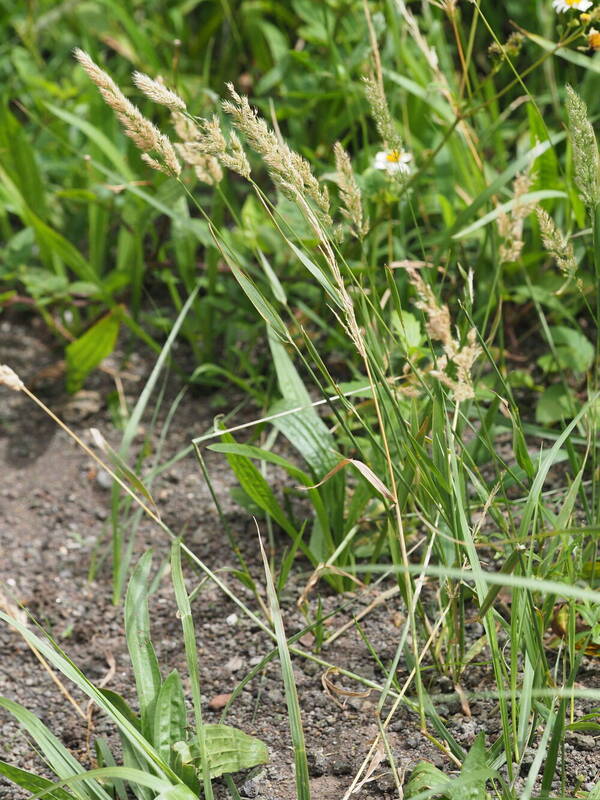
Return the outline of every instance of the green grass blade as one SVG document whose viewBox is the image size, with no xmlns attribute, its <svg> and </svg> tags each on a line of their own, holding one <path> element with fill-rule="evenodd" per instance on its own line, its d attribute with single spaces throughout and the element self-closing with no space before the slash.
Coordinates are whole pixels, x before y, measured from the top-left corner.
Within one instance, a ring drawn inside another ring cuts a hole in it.
<svg viewBox="0 0 600 800">
<path fill-rule="evenodd" d="M 71 754 L 68 750 L 47 728 L 35 715 L 19 704 L 4 697 L 0 696 L 0 706 L 13 715 L 39 748 L 50 767 L 60 779 L 68 778 L 76 774 L 85 772 L 82 766 Z M 103 788 L 89 780 L 75 793 L 83 800 L 88 800 L 92 797 L 96 800 L 110 800 L 109 796 Z M 36 791 L 44 790 L 53 785 L 49 782 L 41 783 Z"/>
<path fill-rule="evenodd" d="M 200 675 L 196 637 L 192 620 L 191 607 L 183 576 L 181 564 L 181 547 L 178 539 L 172 544 L 171 555 L 171 566 L 174 591 L 182 625 L 186 658 L 191 685 L 195 724 L 195 728 L 200 757 L 200 763 L 202 771 L 202 783 L 206 800 L 213 800 L 213 792 L 210 774 L 210 764 L 206 746 L 205 731 L 202 715 L 202 700 L 200 686 Z"/>
<path fill-rule="evenodd" d="M 15 784 L 32 793 L 45 790 L 54 786 L 52 781 L 25 770 L 18 768 L 0 760 L 0 773 Z M 45 796 L 51 800 L 73 800 L 75 796 L 66 790 L 59 788 L 54 788 Z"/>
<path fill-rule="evenodd" d="M 152 554 L 149 550 L 139 561 L 131 577 L 125 601 L 125 628 L 127 644 L 133 669 L 140 708 L 142 734 L 147 738 L 151 737 L 154 723 L 154 711 L 162 682 L 158 662 L 151 639 L 148 605 L 148 593 L 149 579 L 152 562 Z"/>
<path fill-rule="evenodd" d="M 267 557 L 259 533 L 259 541 L 266 581 L 268 599 L 277 641 L 285 691 L 291 737 L 294 750 L 296 789 L 296 800 L 310 800 L 311 795 L 308 765 L 299 701 L 294 677 L 292 664 L 281 612 Z"/>
</svg>

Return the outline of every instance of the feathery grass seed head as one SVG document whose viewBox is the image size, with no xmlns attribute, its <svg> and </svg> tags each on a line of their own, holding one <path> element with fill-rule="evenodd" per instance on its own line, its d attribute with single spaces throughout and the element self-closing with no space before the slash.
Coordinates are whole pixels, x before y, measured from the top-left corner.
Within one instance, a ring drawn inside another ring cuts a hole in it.
<svg viewBox="0 0 600 800">
<path fill-rule="evenodd" d="M 247 97 L 238 94 L 231 83 L 227 85 L 232 99 L 223 101 L 222 106 L 226 113 L 232 117 L 234 125 L 244 136 L 249 144 L 263 159 L 275 183 L 285 194 L 293 199 L 297 199 L 297 195 L 306 194 L 315 204 L 321 213 L 322 220 L 331 225 L 329 214 L 329 200 L 327 192 L 312 173 L 310 166 L 304 158 L 290 149 L 286 142 L 281 142 L 267 124 L 250 105 Z"/>
<path fill-rule="evenodd" d="M 502 263 L 514 262 L 519 259 L 524 245 L 523 236 L 524 221 L 535 208 L 535 203 L 529 203 L 523 202 L 523 198 L 528 192 L 533 179 L 529 173 L 520 173 L 515 178 L 513 185 L 513 192 L 514 202 L 509 214 L 502 212 L 497 219 L 497 223 L 499 234 L 504 240 L 499 249 L 499 256 Z"/>
<path fill-rule="evenodd" d="M 167 107 L 172 111 L 178 111 L 182 112 L 186 110 L 186 105 L 182 98 L 172 91 L 168 89 L 160 82 L 152 79 L 147 75 L 136 70 L 133 74 L 133 80 L 136 86 L 150 99 L 159 104 Z"/>
<path fill-rule="evenodd" d="M 24 384 L 12 368 L 6 365 L 0 365 L 0 385 L 4 385 L 14 391 L 20 391 L 24 388 Z"/>
<path fill-rule="evenodd" d="M 200 134 L 198 127 L 190 117 L 179 111 L 174 111 L 171 116 L 171 118 L 175 131 L 182 142 L 188 142 L 196 140 Z"/>
<path fill-rule="evenodd" d="M 125 133 L 144 154 L 143 160 L 151 167 L 167 174 L 176 176 L 180 174 L 181 166 L 177 159 L 175 151 L 168 137 L 161 133 L 155 125 L 147 119 L 143 115 L 123 94 L 112 78 L 93 61 L 88 54 L 77 48 L 74 52 L 75 57 L 98 88 L 107 104 L 114 110 L 119 121 L 122 125 Z M 149 156 L 148 151 L 154 152 L 157 157 Z"/>
<path fill-rule="evenodd" d="M 423 311 L 427 318 L 426 328 L 430 338 L 441 342 L 445 354 L 437 359 L 437 370 L 431 370 L 431 374 L 452 390 L 456 403 L 475 397 L 471 374 L 472 366 L 482 351 L 477 342 L 477 334 L 474 328 L 469 331 L 466 344 L 462 346 L 452 335 L 450 314 L 447 306 L 439 304 L 431 288 L 425 282 L 414 265 L 403 264 L 419 298 L 415 305 Z M 448 368 L 450 361 L 453 365 L 455 378 L 449 373 Z"/>
<path fill-rule="evenodd" d="M 374 120 L 379 134 L 387 150 L 402 152 L 403 148 L 402 140 L 398 133 L 395 123 L 391 115 L 387 101 L 381 84 L 374 77 L 364 77 L 365 94 Z"/>
<path fill-rule="evenodd" d="M 600 159 L 596 137 L 588 117 L 587 106 L 571 86 L 567 85 L 566 89 L 567 95 L 566 106 L 568 117 L 568 123 L 573 149 L 575 180 L 580 192 L 582 200 L 590 207 L 595 207 L 600 201 Z"/>
<path fill-rule="evenodd" d="M 196 142 L 185 142 L 183 143 L 176 143 L 175 147 L 182 161 L 188 165 L 193 166 L 195 173 L 199 180 L 209 185 L 213 185 L 218 183 L 222 180 L 223 172 L 217 157 L 205 153 L 198 147 Z"/>
<path fill-rule="evenodd" d="M 569 279 L 573 277 L 577 269 L 577 264 L 573 248 L 571 242 L 562 233 L 557 227 L 554 221 L 547 212 L 538 207 L 536 210 L 541 233 L 544 246 L 549 254 L 555 259 L 560 270 L 565 277 Z"/>
<path fill-rule="evenodd" d="M 224 167 L 233 171 L 248 179 L 251 173 L 250 165 L 241 143 L 235 132 L 231 132 L 228 142 L 222 130 L 218 116 L 214 115 L 211 119 L 199 119 L 195 128 L 193 140 L 182 143 L 185 149 L 179 151 L 186 162 L 200 168 L 206 167 L 214 182 L 220 166 L 215 165 L 215 159 Z M 202 180 L 206 179 L 196 170 L 197 175 Z M 213 162 L 200 160 L 208 158 Z"/>
<path fill-rule="evenodd" d="M 369 230 L 368 222 L 363 219 L 362 199 L 361 192 L 356 181 L 349 156 L 342 146 L 340 142 L 335 142 L 334 151 L 338 185 L 343 206 L 342 213 L 350 222 L 352 234 L 358 238 L 363 238 Z"/>
</svg>

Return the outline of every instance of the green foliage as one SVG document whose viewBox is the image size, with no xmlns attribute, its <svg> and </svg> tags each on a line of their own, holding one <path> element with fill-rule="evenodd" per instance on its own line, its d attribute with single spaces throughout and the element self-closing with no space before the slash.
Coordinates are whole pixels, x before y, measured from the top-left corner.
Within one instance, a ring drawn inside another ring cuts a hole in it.
<svg viewBox="0 0 600 800">
<path fill-rule="evenodd" d="M 447 778 L 443 772 L 428 762 L 419 762 L 412 772 L 405 789 L 405 796 L 407 800 L 423 800 L 427 797 L 445 798 L 445 800 L 486 800 L 489 796 L 485 789 L 487 781 L 495 777 L 496 773 L 488 767 L 485 745 L 485 735 L 481 732 L 475 739 L 464 761 L 459 775 L 452 779 Z"/>
<path fill-rule="evenodd" d="M 535 740 L 539 747 L 520 797 L 529 798 L 538 780 L 548 796 L 564 739 L 565 694 L 575 690 L 582 651 L 597 644 L 597 533 L 600 522 L 600 465 L 597 446 L 600 339 L 600 208 L 597 202 L 598 158 L 592 125 L 599 115 L 598 59 L 586 49 L 588 25 L 575 11 L 555 16 L 550 3 L 416 3 L 351 0 L 217 3 L 46 2 L 35 20 L 19 7 L 2 11 L 0 130 L 0 303 L 36 309 L 67 352 L 68 388 L 75 392 L 115 345 L 120 327 L 159 350 L 162 367 L 179 330 L 195 358 L 194 380 L 216 388 L 232 382 L 258 406 L 250 440 L 242 442 L 220 428 L 194 441 L 224 455 L 239 485 L 236 498 L 288 535 L 293 545 L 282 561 L 282 583 L 298 548 L 337 590 L 347 589 L 357 571 L 366 580 L 385 568 L 394 572 L 407 615 L 380 702 L 382 710 L 401 659 L 415 682 L 409 688 L 421 723 L 464 764 L 459 777 L 448 778 L 430 765 L 416 768 L 405 795 L 484 798 L 489 779 L 503 800 L 515 798 L 526 748 Z M 101 694 L 104 709 L 121 725 L 127 773 L 112 772 L 115 791 L 131 778 L 137 798 L 175 799 L 190 791 L 210 796 L 210 780 L 223 765 L 215 753 L 226 735 L 241 764 L 243 737 L 202 724 L 198 680 L 192 680 L 196 734 L 187 736 L 181 681 L 174 672 L 163 681 L 149 637 L 145 589 L 149 558 L 134 572 L 126 604 L 126 623 L 140 706 L 139 718 L 116 696 Z M 250 182 L 227 170 L 218 187 L 202 183 L 191 169 L 178 180 L 146 169 L 89 81 L 69 59 L 74 45 L 85 46 L 160 129 L 173 136 L 166 109 L 151 105 L 130 86 L 132 67 L 160 77 L 186 100 L 191 116 L 218 119 L 226 138 L 236 129 L 252 166 Z M 431 703 L 422 672 L 435 669 L 457 683 L 482 652 L 491 666 L 498 694 L 499 733 L 486 752 L 480 737 L 466 756 Z M 225 81 L 231 79 L 276 132 L 265 149 L 251 124 L 221 109 Z M 199 673 L 190 605 L 176 548 L 171 560 L 190 675 Z M 286 687 L 294 729 L 299 796 L 308 796 L 299 723 L 289 669 Z M 403 163 L 380 137 L 382 114 L 413 158 L 406 176 L 391 166 Z M 59 779 L 78 772 L 55 742 L 26 719 L 50 753 Z M 129 548 L 118 530 L 113 539 L 116 601 L 124 586 Z M 552 669 L 547 634 L 565 597 L 567 621 Z M 282 664 L 290 659 L 272 581 L 269 596 Z M 51 792 L 57 800 L 90 790 L 107 800 L 94 777 Z M 127 428 L 119 458 L 125 460 L 150 392 L 144 392 Z M 349 154 L 353 184 L 334 171 L 333 145 L 339 140 Z M 271 467 L 283 469 L 291 484 L 281 496 L 270 483 Z M 378 109 L 368 107 L 364 76 L 382 91 Z M 469 642 L 464 621 L 477 618 L 484 630 L 479 642 Z M 23 784 L 41 790 L 40 779 L 10 769 Z M 435 600 L 422 597 L 423 577 L 429 572 Z M 511 586 L 510 615 L 502 604 L 500 586 Z M 154 785 L 134 781 L 150 765 Z M 508 19 L 519 25 L 517 35 L 505 42 Z M 551 226 L 533 213 L 535 203 L 549 214 Z M 107 769 L 116 770 L 105 747 L 98 746 Z M 358 208 L 369 229 L 350 223 Z M 491 766 L 506 765 L 506 777 L 494 777 Z M 326 187 L 332 199 L 328 213 L 321 202 Z M 384 152 L 384 171 L 374 159 Z"/>
</svg>

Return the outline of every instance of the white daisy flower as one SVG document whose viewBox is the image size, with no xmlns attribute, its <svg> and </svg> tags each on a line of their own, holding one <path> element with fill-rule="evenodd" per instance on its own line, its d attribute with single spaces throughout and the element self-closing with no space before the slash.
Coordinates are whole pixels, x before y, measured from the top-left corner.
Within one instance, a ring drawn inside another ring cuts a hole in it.
<svg viewBox="0 0 600 800">
<path fill-rule="evenodd" d="M 385 170 L 389 175 L 398 174 L 408 174 L 410 170 L 409 163 L 412 159 L 412 154 L 404 151 L 393 150 L 381 151 L 376 154 L 374 161 L 374 168 L 381 170 Z"/>
<path fill-rule="evenodd" d="M 575 10 L 583 12 L 587 11 L 594 3 L 589 0 L 553 0 L 552 5 L 557 13 L 563 13 L 570 10 Z"/>
</svg>

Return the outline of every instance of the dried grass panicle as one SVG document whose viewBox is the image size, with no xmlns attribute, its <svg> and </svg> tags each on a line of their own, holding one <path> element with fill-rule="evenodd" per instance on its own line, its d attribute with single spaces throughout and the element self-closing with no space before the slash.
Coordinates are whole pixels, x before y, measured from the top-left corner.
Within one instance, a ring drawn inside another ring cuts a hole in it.
<svg viewBox="0 0 600 800">
<path fill-rule="evenodd" d="M 251 172 L 250 165 L 241 143 L 235 132 L 231 132 L 228 143 L 218 118 L 215 114 L 211 119 L 198 119 L 195 127 L 193 139 L 183 143 L 184 150 L 177 149 L 187 163 L 195 166 L 204 166 L 209 167 L 209 171 L 215 178 L 217 173 L 214 163 L 215 159 L 224 167 L 233 171 L 246 178 L 250 177 Z"/>
<path fill-rule="evenodd" d="M 24 389 L 24 384 L 13 369 L 6 365 L 0 365 L 0 385 L 4 385 L 14 391 L 20 391 Z"/>
<path fill-rule="evenodd" d="M 155 169 L 165 173 L 176 176 L 180 174 L 181 168 L 174 149 L 168 137 L 161 133 L 155 125 L 144 117 L 137 107 L 128 100 L 110 76 L 95 63 L 88 54 L 78 48 L 74 52 L 75 57 L 98 88 L 105 101 L 115 112 L 127 135 L 144 154 L 143 160 Z M 151 157 L 148 152 L 153 152 L 156 157 Z"/>
<path fill-rule="evenodd" d="M 158 104 L 163 105 L 173 111 L 177 111 L 182 112 L 186 110 L 186 105 L 181 97 L 158 81 L 152 79 L 147 75 L 136 70 L 133 74 L 133 80 L 136 86 L 150 99 Z"/>
<path fill-rule="evenodd" d="M 175 147 L 182 161 L 188 165 L 193 166 L 195 173 L 199 180 L 210 185 L 218 184 L 223 179 L 223 172 L 219 161 L 215 156 L 206 154 L 194 146 L 194 142 L 185 142 L 183 143 L 176 143 Z"/>
<path fill-rule="evenodd" d="M 386 149 L 399 151 L 403 151 L 403 143 L 390 112 L 389 108 L 382 85 L 372 77 L 364 77 L 365 94 L 371 110 L 371 114 L 375 122 L 377 129 Z"/>
<path fill-rule="evenodd" d="M 329 200 L 327 190 L 320 185 L 318 180 L 312 173 L 309 164 L 303 157 L 291 150 L 285 142 L 281 142 L 267 124 L 250 105 L 247 97 L 238 95 L 232 84 L 227 84 L 232 100 L 223 100 L 222 107 L 232 118 L 235 126 L 245 137 L 251 147 L 261 156 L 277 186 L 295 200 L 297 195 L 306 195 L 313 201 L 320 212 L 323 221 L 332 224 L 329 215 Z"/>
<path fill-rule="evenodd" d="M 197 140 L 201 135 L 197 124 L 188 115 L 178 111 L 174 111 L 171 115 L 171 119 L 176 133 L 180 140 L 185 143 Z"/>
<path fill-rule="evenodd" d="M 523 198 L 531 188 L 532 178 L 529 173 L 520 173 L 515 178 L 513 185 L 514 204 L 509 214 L 501 213 L 497 219 L 497 223 L 499 234 L 504 240 L 499 249 L 499 257 L 502 263 L 517 261 L 521 254 L 524 245 L 523 236 L 524 221 L 535 208 L 535 203 L 529 203 L 523 202 Z"/>
<path fill-rule="evenodd" d="M 451 321 L 448 307 L 439 304 L 431 288 L 424 281 L 414 265 L 404 265 L 410 280 L 416 291 L 419 298 L 415 305 L 423 311 L 427 318 L 426 328 L 431 339 L 441 342 L 445 354 L 437 359 L 437 370 L 431 370 L 431 374 L 452 390 L 456 403 L 475 397 L 471 374 L 472 366 L 482 351 L 477 342 L 477 332 L 473 327 L 467 335 L 467 343 L 461 346 L 459 341 L 452 336 Z M 453 365 L 455 378 L 448 371 L 450 361 Z"/>
<path fill-rule="evenodd" d="M 600 157 L 596 137 L 588 116 L 587 105 L 568 84 L 566 88 L 567 96 L 566 105 L 569 128 L 573 148 L 574 170 L 575 180 L 580 192 L 582 200 L 590 207 L 596 206 L 600 201 Z"/>
<path fill-rule="evenodd" d="M 445 350 L 453 351 L 455 343 L 452 336 L 450 315 L 447 307 L 439 304 L 431 287 L 427 285 L 421 276 L 416 266 L 407 264 L 404 267 L 417 293 L 419 299 L 415 303 L 416 307 L 424 311 L 427 318 L 426 329 L 431 339 L 442 342 Z"/>
<path fill-rule="evenodd" d="M 571 279 L 577 270 L 577 263 L 572 245 L 568 238 L 562 234 L 548 213 L 541 208 L 537 208 L 536 211 L 544 246 L 549 254 L 555 259 L 560 270 L 566 278 Z"/>
<path fill-rule="evenodd" d="M 369 227 L 368 222 L 363 218 L 362 199 L 361 192 L 356 181 L 349 156 L 340 143 L 336 141 L 334 148 L 338 185 L 343 206 L 341 210 L 343 215 L 350 221 L 352 234 L 358 238 L 362 238 L 368 233 Z"/>
</svg>

